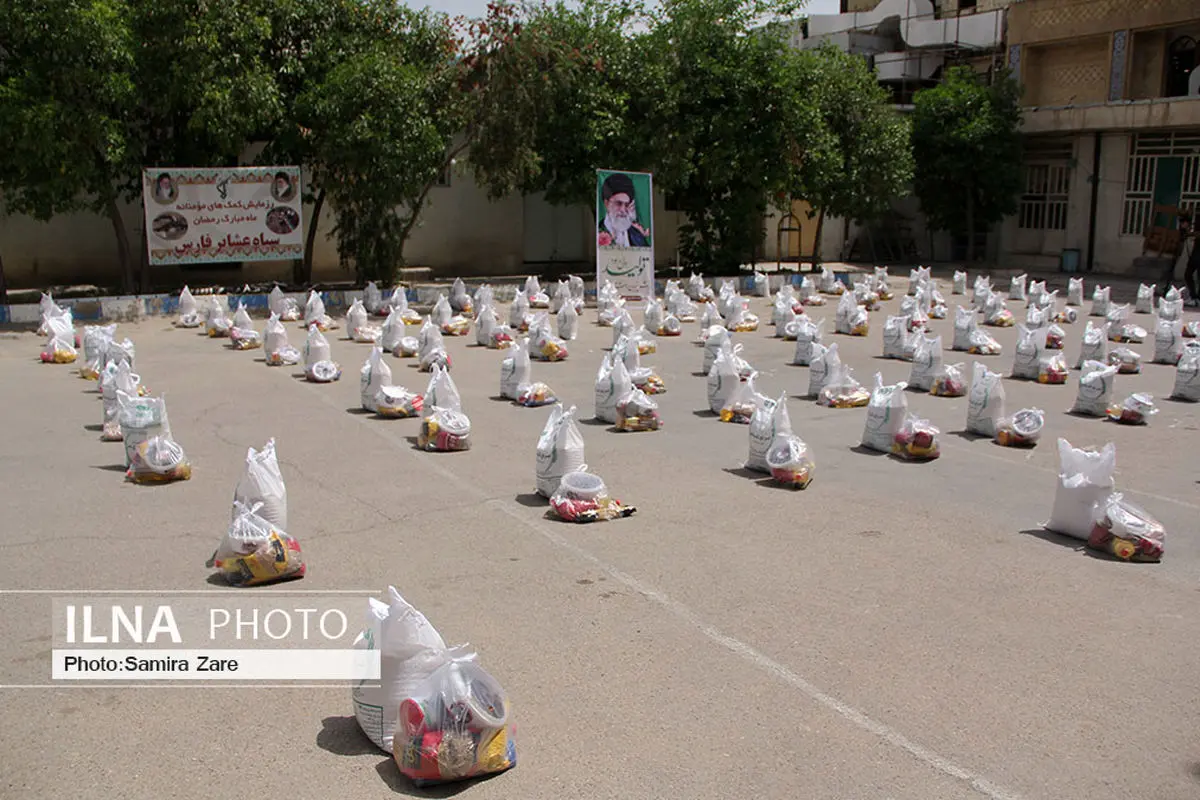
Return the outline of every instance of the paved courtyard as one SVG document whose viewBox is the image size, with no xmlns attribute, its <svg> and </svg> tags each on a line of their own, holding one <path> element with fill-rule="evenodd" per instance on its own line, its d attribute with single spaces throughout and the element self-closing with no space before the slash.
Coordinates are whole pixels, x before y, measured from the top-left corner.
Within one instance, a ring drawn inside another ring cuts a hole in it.
<svg viewBox="0 0 1200 800">
<path fill-rule="evenodd" d="M 920 465 L 859 451 L 865 409 L 826 409 L 807 399 L 808 369 L 790 365 L 794 344 L 773 338 L 768 300 L 754 298 L 761 330 L 736 336 L 768 396 L 787 391 L 793 428 L 813 449 L 817 476 L 807 491 L 791 493 L 743 470 L 748 428 L 719 422 L 708 411 L 696 323 L 643 359 L 668 383 L 658 401 L 667 427 L 655 433 L 617 433 L 591 421 L 595 372 L 613 334 L 587 309 L 567 362 L 533 365 L 533 375 L 580 409 L 588 464 L 637 515 L 587 527 L 554 522 L 534 494 L 534 444 L 549 412 L 497 400 L 501 352 L 475 347 L 474 336 L 446 339 L 472 431 L 470 452 L 432 455 L 414 448 L 417 420 L 384 420 L 359 412 L 358 371 L 370 347 L 330 336 L 344 378 L 331 386 L 305 383 L 298 368 L 266 368 L 261 351 L 239 352 L 161 318 L 119 326 L 137 344 L 137 371 L 153 392 L 166 395 L 173 434 L 193 461 L 192 481 L 153 489 L 123 482 L 121 445 L 99 441 L 100 396 L 69 367 L 36 363 L 42 340 L 28 333 L 0 337 L 0 400 L 9 424 L 0 465 L 7 520 L 0 530 L 5 589 L 211 589 L 205 564 L 226 528 L 246 449 L 275 436 L 288 488 L 290 531 L 303 546 L 309 572 L 302 582 L 255 590 L 362 589 L 380 596 L 392 583 L 452 642 L 469 642 L 510 694 L 518 723 L 518 766 L 513 772 L 463 788 L 416 791 L 357 729 L 348 689 L 124 689 L 107 687 L 1 690 L 0 796 L 16 798 L 381 797 L 390 794 L 538 800 L 577 798 L 1087 798 L 1183 799 L 1200 793 L 1200 617 L 1195 613 L 1200 585 L 1200 406 L 1168 401 L 1175 368 L 1145 363 L 1142 375 L 1116 377 L 1116 394 L 1151 392 L 1161 412 L 1143 429 L 1069 416 L 1078 373 L 1063 387 L 1005 379 L 1009 410 L 1035 405 L 1048 413 L 1042 444 L 1028 452 L 963 435 L 967 401 L 908 392 L 909 409 L 941 427 L 942 458 Z M 1116 443 L 1118 489 L 1157 516 L 1169 531 L 1164 563 L 1140 566 L 1091 557 L 1073 541 L 1042 532 L 1055 492 L 1058 435 L 1081 447 Z M 46 683 L 50 666 L 49 599 L 6 593 L 0 632 L 6 644 L 0 670 L 4 684 Z M 910 364 L 880 359 L 883 322 L 900 297 L 873 314 L 867 339 L 831 335 L 835 303 L 813 310 L 861 382 L 906 380 Z M 410 360 L 388 358 L 395 382 L 421 392 L 429 378 Z M 1016 331 L 992 329 L 1005 354 L 979 360 L 1008 375 Z M 1086 317 L 1066 328 L 1065 356 L 1073 365 Z M 955 300 L 944 282 L 951 318 L 930 324 L 950 347 Z M 946 363 L 977 360 L 946 350 Z M 1154 340 L 1133 348 L 1151 359 Z"/>
</svg>

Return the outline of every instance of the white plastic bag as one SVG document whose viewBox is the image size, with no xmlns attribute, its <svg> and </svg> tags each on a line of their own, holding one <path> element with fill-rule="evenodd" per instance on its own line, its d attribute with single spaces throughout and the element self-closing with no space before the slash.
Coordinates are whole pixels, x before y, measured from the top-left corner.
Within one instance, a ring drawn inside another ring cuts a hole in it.
<svg viewBox="0 0 1200 800">
<path fill-rule="evenodd" d="M 796 326 L 796 345 L 793 358 L 793 364 L 802 365 L 809 365 L 814 355 L 814 346 L 820 344 L 822 340 L 822 332 L 825 321 L 824 317 L 815 324 L 807 315 L 798 319 Z"/>
<path fill-rule="evenodd" d="M 1159 319 L 1156 326 L 1154 355 L 1153 362 L 1163 364 L 1176 365 L 1182 356 L 1183 352 L 1183 324 L 1181 320 L 1169 320 Z"/>
<path fill-rule="evenodd" d="M 919 334 L 913 351 L 912 364 L 908 385 L 926 391 L 931 389 L 935 378 L 942 365 L 942 341 L 941 336 L 930 337 Z"/>
<path fill-rule="evenodd" d="M 392 374 L 389 366 L 382 359 L 383 349 L 377 346 L 372 349 L 360 372 L 360 397 L 363 410 L 374 412 L 378 410 L 376 398 L 381 387 L 391 384 Z"/>
<path fill-rule="evenodd" d="M 368 311 L 364 304 L 361 300 L 355 299 L 347 313 L 347 329 L 348 338 L 360 343 L 373 343 L 378 342 L 381 336 L 381 330 L 378 326 L 370 325 Z"/>
<path fill-rule="evenodd" d="M 170 427 L 166 409 L 165 398 L 143 397 L 132 396 L 118 390 L 117 395 L 119 407 L 118 418 L 125 447 L 125 465 L 127 469 L 131 464 L 138 445 L 147 440 L 160 435 L 170 436 Z"/>
<path fill-rule="evenodd" d="M 275 438 L 268 440 L 262 450 L 248 449 L 245 461 L 245 470 L 235 489 L 234 495 L 233 518 L 237 517 L 239 503 L 246 507 L 259 506 L 256 514 L 284 531 L 288 530 L 287 496 L 286 488 L 277 458 Z"/>
<path fill-rule="evenodd" d="M 316 324 L 322 330 L 328 330 L 333 327 L 332 321 L 327 314 L 325 306 L 321 297 L 316 291 L 311 290 L 306 300 L 304 314 L 304 323 L 306 328 Z"/>
<path fill-rule="evenodd" d="M 405 335 L 405 326 L 395 306 L 387 306 L 387 316 L 382 328 L 379 343 L 382 348 L 389 352 L 394 352 L 400 341 Z"/>
<path fill-rule="evenodd" d="M 956 306 L 954 333 L 952 344 L 952 350 L 964 352 L 969 351 L 971 344 L 971 335 L 977 328 L 977 320 L 975 312 L 961 306 Z"/>
<path fill-rule="evenodd" d="M 430 313 L 430 320 L 436 326 L 440 328 L 448 324 L 453 314 L 453 312 L 445 295 L 440 293 Z"/>
<path fill-rule="evenodd" d="M 427 417 L 434 413 L 435 407 L 448 411 L 461 412 L 462 408 L 460 394 L 448 370 L 436 365 L 432 368 L 432 374 L 425 392 L 423 396 L 424 400 L 422 416 Z"/>
<path fill-rule="evenodd" d="M 1060 466 L 1056 494 L 1050 520 L 1044 524 L 1044 528 L 1084 541 L 1088 539 L 1093 527 L 1093 506 L 1107 500 L 1114 490 L 1115 447 L 1111 442 L 1099 451 L 1078 449 L 1071 446 L 1067 439 L 1059 438 L 1058 443 Z"/>
<path fill-rule="evenodd" d="M 264 345 L 265 359 L 268 366 L 294 365 L 299 363 L 301 359 L 301 353 L 289 343 L 286 329 L 275 312 L 272 312 L 264 331 Z"/>
<path fill-rule="evenodd" d="M 972 303 L 976 310 L 982 311 L 987 301 L 992 294 L 992 289 L 990 277 L 979 275 L 974 282 L 972 299 Z"/>
<path fill-rule="evenodd" d="M 732 335 L 722 325 L 713 325 L 707 329 L 707 337 L 704 342 L 703 349 L 703 374 L 708 375 L 719 351 L 727 345 L 732 345 Z"/>
<path fill-rule="evenodd" d="M 981 362 L 975 362 L 968 397 L 966 431 L 989 437 L 995 437 L 998 422 L 1005 417 L 1005 394 L 1001 374 L 988 370 Z"/>
<path fill-rule="evenodd" d="M 452 285 L 449 299 L 449 303 L 453 311 L 466 315 L 473 313 L 474 309 L 473 304 L 469 295 L 466 290 L 465 282 L 460 278 L 456 278 Z"/>
<path fill-rule="evenodd" d="M 1181 319 L 1183 307 L 1183 300 L 1179 292 L 1175 287 L 1171 287 L 1165 295 L 1159 299 L 1159 305 L 1158 318 L 1171 321 Z"/>
<path fill-rule="evenodd" d="M 815 398 L 820 396 L 821 391 L 827 384 L 829 380 L 837 371 L 841 363 L 837 342 L 826 346 L 819 344 L 813 345 L 812 358 L 810 362 L 809 383 L 808 394 Z"/>
<path fill-rule="evenodd" d="M 568 298 L 568 301 L 563 303 L 556 316 L 559 337 L 564 340 L 569 341 L 575 340 L 577 336 L 579 315 L 575 303 Z"/>
<path fill-rule="evenodd" d="M 306 372 L 311 372 L 317 363 L 331 361 L 331 348 L 326 338 L 315 323 L 309 327 L 304 349 L 304 361 Z"/>
<path fill-rule="evenodd" d="M 966 295 L 967 291 L 968 274 L 964 271 L 956 270 L 953 275 L 952 295 Z"/>
<path fill-rule="evenodd" d="M 788 394 L 784 391 L 776 400 L 763 403 L 758 405 L 749 425 L 749 451 L 748 458 L 744 465 L 745 469 L 769 474 L 771 470 L 767 460 L 767 455 L 776 437 L 792 435 L 792 429 L 786 403 Z"/>
<path fill-rule="evenodd" d="M 595 385 L 595 418 L 603 422 L 616 423 L 616 403 L 634 387 L 623 360 L 616 358 L 610 353 L 605 355 L 598 373 Z"/>
<path fill-rule="evenodd" d="M 1110 287 L 1104 287 L 1098 286 L 1093 290 L 1092 301 L 1091 316 L 1107 317 L 1110 307 Z"/>
<path fill-rule="evenodd" d="M 761 297 L 769 297 L 770 293 L 769 288 L 769 281 L 768 276 L 760 272 L 755 271 L 753 279 L 754 291 L 755 295 Z"/>
<path fill-rule="evenodd" d="M 1177 365 L 1174 388 L 1170 397 L 1173 399 L 1194 402 L 1200 401 L 1200 343 L 1190 342 L 1183 348 L 1183 353 Z"/>
<path fill-rule="evenodd" d="M 502 360 L 500 371 L 500 396 L 509 399 L 516 400 L 521 386 L 531 382 L 531 362 L 528 351 L 529 343 L 528 337 L 514 341 L 509 350 L 510 355 Z"/>
<path fill-rule="evenodd" d="M 368 313 L 373 315 L 379 313 L 383 307 L 383 296 L 375 281 L 369 281 L 364 288 L 363 306 Z"/>
<path fill-rule="evenodd" d="M 1084 282 L 1083 278 L 1070 278 L 1068 284 L 1068 290 L 1066 304 L 1068 306 L 1082 306 L 1084 297 Z"/>
<path fill-rule="evenodd" d="M 909 326 L 910 316 L 888 316 L 883 329 L 883 357 L 887 358 L 912 361 L 916 342 L 915 341 L 919 334 L 909 333 Z M 974 322 L 973 314 L 970 321 Z"/>
<path fill-rule="evenodd" d="M 419 368 L 423 371 L 432 371 L 435 365 L 449 369 L 450 359 L 445 347 L 444 340 L 440 331 L 428 318 L 422 325 L 419 337 L 418 352 Z"/>
<path fill-rule="evenodd" d="M 1135 313 L 1142 314 L 1153 314 L 1156 284 L 1148 285 L 1140 283 L 1137 291 L 1135 303 Z"/>
<path fill-rule="evenodd" d="M 556 403 L 536 445 L 536 493 L 548 498 L 558 489 L 562 476 L 570 472 L 587 471 L 584 459 L 585 448 L 582 434 L 576 420 L 577 409 L 574 405 L 567 409 L 560 403 Z"/>
<path fill-rule="evenodd" d="M 198 307 L 195 299 L 187 285 L 185 285 L 180 294 L 178 304 L 178 317 L 182 322 L 185 318 L 190 322 L 194 320 L 198 321 Z M 183 325 L 183 327 L 196 327 L 193 324 Z"/>
<path fill-rule="evenodd" d="M 867 415 L 862 442 L 864 447 L 890 454 L 896 435 L 900 432 L 907 414 L 907 399 L 904 393 L 907 384 L 903 382 L 891 385 L 884 385 L 882 373 L 876 373 L 875 385 L 867 409 Z"/>
<path fill-rule="evenodd" d="M 361 729 L 374 744 L 388 753 L 392 753 L 394 736 L 400 723 L 399 714 L 400 703 L 418 691 L 424 681 L 447 661 L 447 648 L 439 633 L 420 612 L 404 600 L 394 587 L 389 587 L 390 605 L 370 598 L 366 626 L 354 642 L 354 649 L 380 650 L 381 672 L 379 681 L 359 681 L 352 690 L 353 704 L 356 718 Z"/>
<path fill-rule="evenodd" d="M 1075 369 L 1080 369 L 1086 361 L 1090 360 L 1100 362 L 1106 361 L 1106 342 L 1109 326 L 1107 322 L 1102 325 L 1096 325 L 1089 319 L 1082 337 L 1080 353 L 1075 365 Z"/>
<path fill-rule="evenodd" d="M 1098 361 L 1088 360 L 1081 366 L 1082 372 L 1079 382 L 1076 400 L 1071 410 L 1076 414 L 1102 417 L 1106 415 L 1112 400 L 1114 378 L 1118 371 L 1116 366 L 1108 366 Z"/>
<path fill-rule="evenodd" d="M 729 398 L 741 382 L 741 378 L 734 362 L 733 348 L 726 344 L 718 352 L 708 373 L 707 380 L 707 393 L 710 410 L 718 415 L 726 405 Z"/>
<path fill-rule="evenodd" d="M 1018 324 L 1018 336 L 1016 345 L 1014 349 L 1014 362 L 1011 377 L 1033 380 L 1037 380 L 1039 372 L 1039 361 L 1045 350 L 1046 329 L 1030 329 Z"/>
<path fill-rule="evenodd" d="M 295 299 L 286 297 L 280 287 L 276 284 L 268 295 L 268 305 L 271 312 L 277 315 L 281 321 L 295 321 L 300 319 L 300 310 Z"/>
<path fill-rule="evenodd" d="M 1008 296 L 1009 301 L 1026 301 L 1026 287 L 1027 275 L 1023 274 L 1011 278 Z"/>
</svg>

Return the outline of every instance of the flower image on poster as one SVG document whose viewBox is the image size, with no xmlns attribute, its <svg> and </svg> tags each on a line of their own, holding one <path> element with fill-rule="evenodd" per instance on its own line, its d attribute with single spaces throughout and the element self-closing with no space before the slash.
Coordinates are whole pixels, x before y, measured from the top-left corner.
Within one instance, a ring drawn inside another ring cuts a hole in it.
<svg viewBox="0 0 1200 800">
<path fill-rule="evenodd" d="M 611 280 L 622 296 L 628 299 L 645 299 L 653 295 L 653 194 L 652 175 L 645 173 L 611 170 L 597 170 L 597 286 Z"/>
</svg>

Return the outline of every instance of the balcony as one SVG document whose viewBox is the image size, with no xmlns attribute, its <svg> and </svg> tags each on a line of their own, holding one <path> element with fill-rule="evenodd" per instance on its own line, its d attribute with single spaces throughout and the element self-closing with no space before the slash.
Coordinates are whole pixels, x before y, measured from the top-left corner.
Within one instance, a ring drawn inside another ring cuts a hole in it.
<svg viewBox="0 0 1200 800">
<path fill-rule="evenodd" d="M 818 38 L 850 31 L 876 32 L 882 35 L 897 34 L 906 48 L 930 48 L 952 46 L 968 49 L 992 49 L 1000 46 L 1004 36 L 1003 12 L 998 10 L 957 17 L 939 19 L 935 17 L 933 3 L 929 0 L 882 0 L 873 11 L 832 15 L 811 15 L 808 21 L 809 37 Z"/>
<path fill-rule="evenodd" d="M 1053 106 L 1034 106 L 1023 109 L 1023 132 L 1027 134 L 1102 131 L 1137 131 L 1162 128 L 1200 128 L 1200 96 L 1179 97 Z"/>
</svg>

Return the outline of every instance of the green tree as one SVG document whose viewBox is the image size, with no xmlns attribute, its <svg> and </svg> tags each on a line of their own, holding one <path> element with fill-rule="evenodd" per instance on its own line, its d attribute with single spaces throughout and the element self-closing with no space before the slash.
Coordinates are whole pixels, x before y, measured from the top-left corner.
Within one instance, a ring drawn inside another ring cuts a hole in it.
<svg viewBox="0 0 1200 800">
<path fill-rule="evenodd" d="M 1022 150 L 1020 131 L 1019 84 L 1003 71 L 990 82 L 966 66 L 949 69 L 940 85 L 915 94 L 912 138 L 915 163 L 914 190 L 932 227 L 967 236 L 967 260 L 975 260 L 975 231 L 1000 221 L 1004 216 L 1015 213 L 1021 188 Z"/>
<path fill-rule="evenodd" d="M 864 59 L 827 44 L 818 49 L 797 53 L 797 90 L 809 91 L 817 104 L 823 131 L 815 136 L 808 157 L 800 163 L 798 171 L 799 184 L 791 195 L 809 201 L 817 220 L 815 260 L 820 261 L 821 232 L 826 214 L 859 221 L 872 221 L 887 211 L 892 201 L 904 193 L 914 174 L 909 122 L 892 107 L 890 94 L 879 85 Z"/>
<path fill-rule="evenodd" d="M 765 215 L 769 202 L 787 188 L 808 152 L 820 123 L 812 100 L 795 85 L 796 74 L 784 43 L 776 36 L 752 32 L 764 15 L 787 12 L 788 6 L 755 0 L 666 0 L 641 52 L 641 97 L 634 138 L 654 165 L 658 187 L 675 195 L 689 222 L 681 228 L 683 257 L 711 272 L 729 272 L 754 256 L 763 236 Z"/>
</svg>

